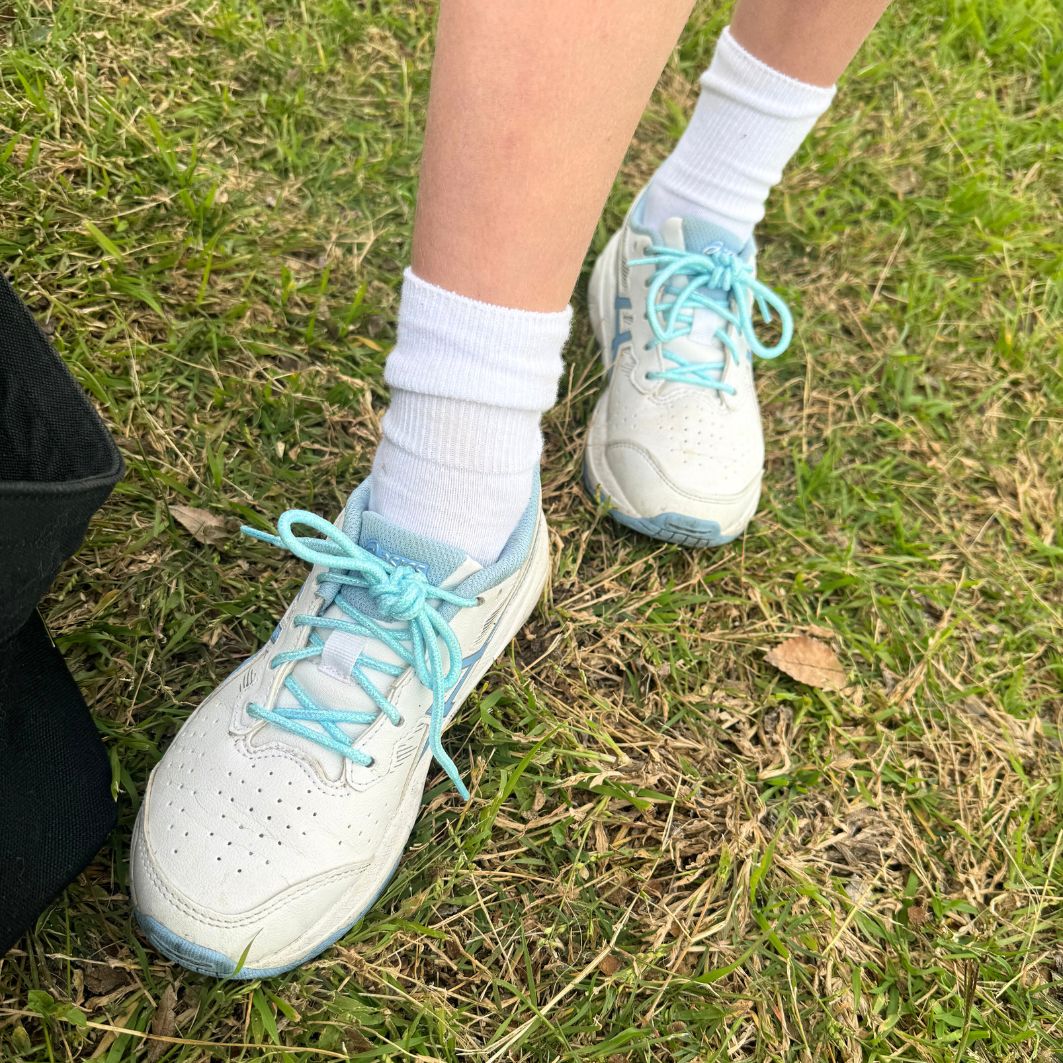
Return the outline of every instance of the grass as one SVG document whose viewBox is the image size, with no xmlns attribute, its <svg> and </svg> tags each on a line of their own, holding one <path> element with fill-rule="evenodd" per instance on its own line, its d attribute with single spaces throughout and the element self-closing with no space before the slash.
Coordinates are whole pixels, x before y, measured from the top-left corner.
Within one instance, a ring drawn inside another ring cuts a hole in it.
<svg viewBox="0 0 1063 1063">
<path fill-rule="evenodd" d="M 1063 534 L 1063 245 L 1060 238 L 1063 18 L 1053 0 L 952 0 L 893 9 L 848 72 L 838 102 L 791 167 L 762 228 L 762 274 L 793 302 L 800 330 L 789 355 L 759 372 L 770 454 L 766 498 L 745 540 L 713 553 L 689 553 L 623 532 L 588 505 L 577 485 L 583 427 L 598 383 L 586 318 L 578 314 L 562 401 L 549 417 L 544 486 L 555 560 L 550 597 L 462 714 L 448 745 L 476 783 L 466 807 L 436 772 L 408 855 L 380 903 L 339 945 L 294 975 L 259 984 L 214 983 L 146 952 L 130 920 L 128 836 L 147 774 L 190 709 L 268 633 L 303 573 L 232 536 L 201 546 L 170 519 L 170 504 L 204 506 L 235 527 L 297 505 L 332 514 L 367 469 L 385 400 L 381 380 L 408 243 L 431 44 L 431 7 L 392 0 L 181 0 L 165 7 L 114 0 L 9 0 L 0 17 L 0 248 L 22 291 L 117 434 L 130 470 L 53 592 L 48 615 L 111 749 L 122 825 L 94 864 L 0 965 L 0 1060 L 460 1060 L 1053 1061 L 1063 1053 L 1063 755 Z M 699 9 L 648 110 L 602 221 L 596 250 L 678 132 L 726 12 Z M 844 693 L 806 688 L 770 668 L 763 654 L 789 633 L 812 631 L 834 642 L 853 680 Z"/>
</svg>

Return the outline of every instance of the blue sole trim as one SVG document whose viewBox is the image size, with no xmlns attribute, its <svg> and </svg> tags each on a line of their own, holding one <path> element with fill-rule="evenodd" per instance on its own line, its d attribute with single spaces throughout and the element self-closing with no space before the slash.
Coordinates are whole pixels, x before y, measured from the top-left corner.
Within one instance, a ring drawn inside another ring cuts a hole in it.
<svg viewBox="0 0 1063 1063">
<path fill-rule="evenodd" d="M 133 911 L 145 936 L 155 949 L 172 961 L 194 972 L 214 977 L 245 981 L 271 978 L 291 971 L 314 958 L 338 941 L 357 925 L 389 885 L 401 861 L 401 857 L 389 871 L 383 883 L 370 900 L 350 923 L 317 945 L 301 958 L 289 964 L 268 968 L 250 968 L 245 966 L 238 971 L 236 962 L 226 955 L 189 941 L 174 933 L 157 920 L 138 911 Z"/>
<path fill-rule="evenodd" d="M 585 490 L 596 503 L 604 502 L 610 505 L 608 515 L 619 524 L 654 539 L 685 546 L 709 548 L 723 546 L 740 537 L 741 532 L 726 536 L 722 535 L 719 523 L 673 512 L 665 512 L 653 517 L 635 517 L 620 511 L 599 486 L 592 485 L 585 462 L 582 477 Z"/>
</svg>

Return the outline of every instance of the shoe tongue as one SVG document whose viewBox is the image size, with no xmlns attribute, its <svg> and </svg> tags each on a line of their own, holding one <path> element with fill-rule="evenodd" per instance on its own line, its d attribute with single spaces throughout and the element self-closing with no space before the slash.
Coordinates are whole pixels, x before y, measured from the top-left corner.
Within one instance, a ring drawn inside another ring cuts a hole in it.
<svg viewBox="0 0 1063 1063">
<path fill-rule="evenodd" d="M 722 227 L 700 218 L 694 217 L 683 218 L 675 217 L 662 224 L 661 237 L 669 247 L 699 254 L 710 254 L 715 251 L 724 250 L 741 257 L 745 251 L 735 235 Z M 707 308 L 695 310 L 690 336 L 690 349 L 681 351 L 685 356 L 697 360 L 704 357 L 704 351 L 698 349 L 708 347 L 719 351 L 720 345 L 714 333 L 723 323 L 722 318 Z M 729 294 L 719 289 L 702 289 L 702 295 L 725 306 L 729 303 Z M 672 347 L 683 348 L 688 346 L 680 341 Z"/>
<path fill-rule="evenodd" d="M 700 218 L 690 217 L 681 220 L 682 245 L 688 252 L 707 253 L 721 249 L 739 256 L 743 254 L 744 246 L 733 233 L 720 226 Z"/>
<path fill-rule="evenodd" d="M 371 510 L 366 510 L 360 516 L 357 542 L 365 549 L 390 565 L 404 565 L 419 571 L 433 586 L 445 586 L 460 567 L 465 575 L 471 560 L 459 549 L 415 533 L 390 522 Z"/>
<path fill-rule="evenodd" d="M 447 589 L 452 588 L 482 567 L 460 549 L 411 531 L 387 520 L 377 513 L 367 509 L 359 511 L 350 506 L 343 527 L 344 532 L 356 540 L 360 546 L 391 566 L 405 566 L 421 573 L 429 584 Z M 382 619 L 370 594 L 362 588 L 346 587 L 339 593 L 347 603 L 374 619 Z"/>
</svg>

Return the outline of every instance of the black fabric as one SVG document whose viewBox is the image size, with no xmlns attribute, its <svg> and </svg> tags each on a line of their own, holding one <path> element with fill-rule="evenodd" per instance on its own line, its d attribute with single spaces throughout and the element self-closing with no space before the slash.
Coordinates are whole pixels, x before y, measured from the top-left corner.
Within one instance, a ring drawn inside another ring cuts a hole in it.
<svg viewBox="0 0 1063 1063">
<path fill-rule="evenodd" d="M 100 506 L 123 471 L 121 458 L 110 436 L 84 394 L 6 280 L 0 276 L 0 642 L 24 625 L 61 565 L 80 545 L 92 513 Z"/>
<path fill-rule="evenodd" d="M 0 747 L 3 773 L 0 790 L 0 955 L 34 924 L 36 917 L 92 859 L 115 824 L 115 806 L 110 796 L 110 763 L 84 702 L 59 652 L 53 645 L 40 618 L 35 614 L 19 632 L 0 647 Z"/>
<path fill-rule="evenodd" d="M 96 852 L 114 823 L 115 807 L 109 793 L 109 763 L 86 706 L 36 611 L 61 565 L 80 545 L 90 518 L 122 474 L 122 462 L 114 442 L 80 388 L 6 280 L 0 276 L 0 953 L 5 951 Z"/>
</svg>

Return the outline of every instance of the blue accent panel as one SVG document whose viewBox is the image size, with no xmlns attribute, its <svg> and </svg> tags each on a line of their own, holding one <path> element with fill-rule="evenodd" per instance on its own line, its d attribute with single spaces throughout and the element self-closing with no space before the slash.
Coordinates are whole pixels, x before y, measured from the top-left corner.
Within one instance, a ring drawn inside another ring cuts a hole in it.
<svg viewBox="0 0 1063 1063">
<path fill-rule="evenodd" d="M 243 968 L 237 973 L 235 961 L 220 953 L 188 941 L 174 933 L 153 918 L 136 911 L 135 916 L 149 942 L 161 953 L 171 960 L 190 970 L 209 976 L 244 981 L 269 978 L 289 972 L 314 958 L 343 937 L 357 925 L 389 885 L 399 865 L 397 860 L 387 874 L 382 884 L 370 900 L 350 923 L 311 950 L 304 956 L 290 964 L 269 968 Z"/>
<path fill-rule="evenodd" d="M 448 717 L 453 710 L 456 696 L 458 691 L 467 678 L 473 668 L 483 655 L 492 636 L 488 636 L 479 650 L 464 658 L 462 662 L 462 670 L 457 681 L 448 695 L 444 703 L 444 718 Z"/>
<path fill-rule="evenodd" d="M 406 566 L 422 573 L 429 582 L 436 586 L 441 585 L 466 558 L 463 551 L 409 531 L 387 521 L 371 510 L 366 510 L 361 517 L 358 538 L 358 544 L 393 567 Z"/>
<path fill-rule="evenodd" d="M 643 235 L 647 235 L 655 239 L 660 235 L 645 224 L 644 217 L 647 185 L 639 194 L 632 205 L 626 220 L 626 223 L 630 229 Z"/>
<path fill-rule="evenodd" d="M 615 300 L 614 311 L 614 335 L 611 346 L 612 361 L 616 359 L 619 349 L 623 344 L 632 341 L 631 331 L 621 331 L 621 311 L 631 309 L 632 304 L 629 298 L 618 295 Z"/>
<path fill-rule="evenodd" d="M 152 917 L 136 912 L 137 921 L 151 944 L 166 957 L 184 967 L 198 973 L 220 977 L 230 977 L 236 966 L 232 960 L 222 954 L 191 942 L 173 933 Z"/>
<path fill-rule="evenodd" d="M 621 512 L 599 486 L 592 484 L 586 464 L 584 464 L 583 485 L 593 500 L 598 503 L 605 502 L 611 506 L 607 514 L 616 522 L 630 529 L 652 538 L 680 545 L 694 547 L 717 547 L 725 545 L 738 538 L 741 532 L 728 536 L 721 535 L 720 523 L 673 512 L 665 512 L 652 517 L 637 517 Z"/>
<path fill-rule="evenodd" d="M 429 577 L 429 565 L 412 558 L 388 551 L 387 547 L 375 538 L 369 538 L 360 543 L 364 548 L 394 567 L 405 566 L 414 569 L 427 578 Z"/>
<path fill-rule="evenodd" d="M 689 251 L 705 254 L 710 254 L 718 247 L 741 257 L 748 262 L 753 259 L 753 245 L 751 240 L 743 243 L 730 231 L 703 219 L 694 217 L 683 218 L 682 227 L 685 247 Z"/>
<path fill-rule="evenodd" d="M 464 658 L 462 662 L 462 670 L 457 681 L 451 689 L 444 703 L 443 718 L 446 719 L 454 709 L 457 692 L 464 683 L 472 669 L 484 654 L 491 639 L 490 634 L 479 649 L 472 654 Z M 429 741 L 427 737 L 420 753 L 422 755 L 429 749 Z"/>
</svg>

